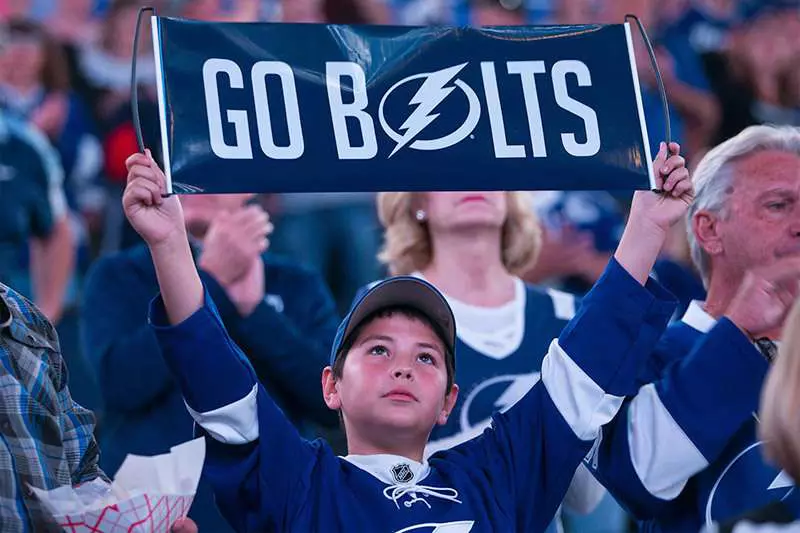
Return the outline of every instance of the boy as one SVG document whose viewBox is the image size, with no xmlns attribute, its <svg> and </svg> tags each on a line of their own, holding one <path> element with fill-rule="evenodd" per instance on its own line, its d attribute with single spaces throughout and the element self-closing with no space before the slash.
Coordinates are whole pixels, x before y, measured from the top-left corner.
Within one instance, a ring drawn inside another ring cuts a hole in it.
<svg viewBox="0 0 800 533">
<path fill-rule="evenodd" d="M 541 381 L 509 411 L 494 417 L 493 424 L 482 436 L 423 461 L 423 452 L 432 427 L 445 422 L 457 398 L 454 318 L 444 298 L 431 286 L 414 278 L 391 278 L 376 285 L 357 301 L 339 328 L 322 382 L 324 401 L 342 415 L 350 456 L 337 458 L 324 442 L 304 442 L 259 384 L 245 357 L 229 338 L 195 268 L 185 234 L 180 204 L 175 197 L 163 198 L 165 177 L 148 155 L 136 154 L 128 159 L 129 176 L 123 202 L 128 220 L 149 245 L 162 292 L 149 313 L 165 358 L 181 388 L 188 410 L 209 442 L 205 475 L 214 485 L 219 508 L 238 531 L 448 531 L 543 531 L 552 519 L 578 466 L 600 434 L 600 427 L 614 417 L 626 394 L 634 393 L 637 374 L 675 309 L 675 301 L 648 277 L 669 227 L 683 215 L 693 194 L 683 158 L 677 155 L 667 158 L 667 148 L 663 143 L 655 164 L 662 196 L 648 191 L 636 193 L 630 221 L 613 260 L 562 335 L 552 343 L 543 364 Z"/>
</svg>

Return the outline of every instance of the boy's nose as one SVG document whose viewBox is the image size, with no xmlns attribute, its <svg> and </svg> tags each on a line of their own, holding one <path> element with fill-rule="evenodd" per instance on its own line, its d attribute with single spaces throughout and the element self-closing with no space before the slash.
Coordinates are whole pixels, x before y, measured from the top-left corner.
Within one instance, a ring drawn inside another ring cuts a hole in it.
<svg viewBox="0 0 800 533">
<path fill-rule="evenodd" d="M 393 372 L 394 378 L 399 379 L 409 379 L 407 380 L 413 379 L 413 375 L 410 368 L 396 368 Z"/>
</svg>

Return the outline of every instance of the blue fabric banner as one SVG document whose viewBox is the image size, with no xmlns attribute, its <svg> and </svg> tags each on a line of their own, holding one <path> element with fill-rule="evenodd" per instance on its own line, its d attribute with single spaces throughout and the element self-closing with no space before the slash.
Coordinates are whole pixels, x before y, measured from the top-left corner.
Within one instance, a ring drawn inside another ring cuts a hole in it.
<svg viewBox="0 0 800 533">
<path fill-rule="evenodd" d="M 544 26 L 497 28 L 360 26 L 258 23 L 210 23 L 153 17 L 153 36 L 158 73 L 164 161 L 173 192 L 319 192 L 425 190 L 628 190 L 651 188 L 651 161 L 628 25 Z"/>
</svg>

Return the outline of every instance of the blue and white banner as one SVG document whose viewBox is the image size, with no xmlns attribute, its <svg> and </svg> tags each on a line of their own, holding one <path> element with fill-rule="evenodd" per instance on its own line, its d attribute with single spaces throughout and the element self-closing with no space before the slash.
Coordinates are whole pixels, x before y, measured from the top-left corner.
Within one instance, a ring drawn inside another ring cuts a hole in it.
<svg viewBox="0 0 800 533">
<path fill-rule="evenodd" d="M 258 23 L 209 23 L 153 17 L 153 37 L 158 73 L 164 163 L 172 192 L 320 192 L 426 190 L 540 190 L 651 189 L 651 159 L 628 25 L 547 26 L 500 28 L 354 26 Z"/>
</svg>

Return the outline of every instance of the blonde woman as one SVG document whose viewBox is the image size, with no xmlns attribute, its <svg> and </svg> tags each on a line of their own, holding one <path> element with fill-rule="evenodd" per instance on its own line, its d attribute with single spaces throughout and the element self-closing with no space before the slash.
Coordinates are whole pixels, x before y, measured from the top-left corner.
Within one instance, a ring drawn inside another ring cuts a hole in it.
<svg viewBox="0 0 800 533">
<path fill-rule="evenodd" d="M 427 454 L 456 445 L 482 432 L 489 424 L 492 413 L 509 408 L 538 381 L 541 362 L 550 342 L 574 314 L 576 301 L 572 295 L 523 283 L 519 276 L 528 270 L 537 257 L 541 241 L 540 226 L 532 211 L 529 194 L 520 192 L 447 192 L 425 193 L 395 192 L 379 194 L 377 200 L 379 218 L 385 230 L 384 245 L 379 257 L 392 275 L 415 275 L 432 283 L 444 294 L 454 312 L 458 326 L 458 379 L 461 386 L 458 402 L 445 426 L 437 426 L 431 435 Z M 591 512 L 603 497 L 605 490 L 581 466 L 564 501 L 568 508 L 582 514 Z"/>
</svg>

